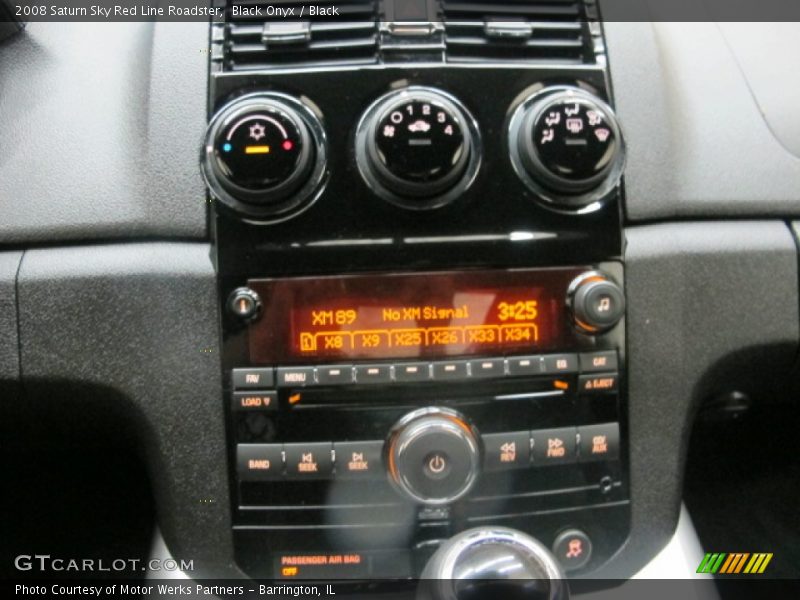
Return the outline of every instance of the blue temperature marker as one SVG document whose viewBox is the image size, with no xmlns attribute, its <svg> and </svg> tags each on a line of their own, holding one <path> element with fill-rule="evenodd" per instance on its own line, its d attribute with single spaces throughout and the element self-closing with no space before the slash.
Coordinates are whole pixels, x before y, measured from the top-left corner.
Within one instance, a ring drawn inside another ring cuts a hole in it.
<svg viewBox="0 0 800 600">
<path fill-rule="evenodd" d="M 223 146 L 223 151 L 228 152 L 230 152 L 232 149 L 232 145 L 229 143 L 225 143 Z"/>
</svg>

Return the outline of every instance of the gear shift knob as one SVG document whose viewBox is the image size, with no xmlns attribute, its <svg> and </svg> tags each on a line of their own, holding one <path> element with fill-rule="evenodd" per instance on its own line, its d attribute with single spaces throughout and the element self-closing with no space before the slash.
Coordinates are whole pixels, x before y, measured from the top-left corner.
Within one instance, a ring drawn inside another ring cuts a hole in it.
<svg viewBox="0 0 800 600">
<path fill-rule="evenodd" d="M 562 570 L 555 558 L 545 546 L 530 536 L 514 529 L 502 527 L 481 527 L 465 531 L 444 542 L 429 560 L 422 574 L 416 600 L 479 600 L 499 598 L 510 600 L 569 600 L 569 590 Z"/>
</svg>

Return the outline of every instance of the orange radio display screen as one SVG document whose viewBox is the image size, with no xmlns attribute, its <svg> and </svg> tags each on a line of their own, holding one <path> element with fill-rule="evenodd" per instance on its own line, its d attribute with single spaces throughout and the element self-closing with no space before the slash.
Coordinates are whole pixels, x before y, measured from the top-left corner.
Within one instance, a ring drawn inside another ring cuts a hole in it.
<svg viewBox="0 0 800 600">
<path fill-rule="evenodd" d="M 377 275 L 260 280 L 251 280 L 247 284 L 260 295 L 263 305 L 262 317 L 249 328 L 251 362 L 281 364 L 400 358 L 429 358 L 516 353 L 557 347 L 566 341 L 567 325 L 565 302 L 567 285 L 580 270 L 555 269 L 551 270 L 493 271 Z"/>
</svg>

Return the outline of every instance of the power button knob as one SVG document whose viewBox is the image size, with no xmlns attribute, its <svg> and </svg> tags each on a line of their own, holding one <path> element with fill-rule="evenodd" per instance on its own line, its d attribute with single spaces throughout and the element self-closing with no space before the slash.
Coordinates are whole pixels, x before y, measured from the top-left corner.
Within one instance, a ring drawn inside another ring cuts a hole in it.
<svg viewBox="0 0 800 600">
<path fill-rule="evenodd" d="M 481 456 L 480 436 L 461 413 L 447 408 L 427 407 L 412 412 L 401 418 L 391 431 L 385 449 L 389 478 L 397 490 L 414 502 L 429 505 L 440 505 L 454 502 L 468 493 L 477 479 Z"/>
<path fill-rule="evenodd" d="M 583 333 L 594 334 L 606 332 L 615 326 L 624 317 L 625 307 L 625 296 L 620 286 L 603 273 L 592 271 L 582 275 L 572 282 L 568 296 L 568 303 L 571 307 L 574 323 L 577 329 Z"/>
</svg>

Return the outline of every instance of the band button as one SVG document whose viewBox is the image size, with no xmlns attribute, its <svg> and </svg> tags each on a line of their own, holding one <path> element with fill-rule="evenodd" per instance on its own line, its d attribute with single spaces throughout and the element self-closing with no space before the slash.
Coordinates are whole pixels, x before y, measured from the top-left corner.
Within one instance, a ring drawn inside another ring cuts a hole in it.
<svg viewBox="0 0 800 600">
<path fill-rule="evenodd" d="M 237 453 L 237 470 L 239 477 L 242 481 L 263 481 L 279 479 L 283 471 L 282 444 L 238 444 L 236 449 Z"/>
</svg>

